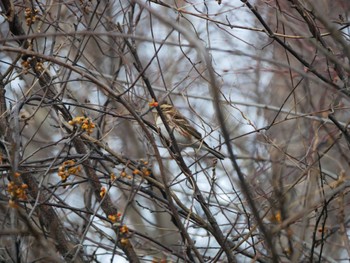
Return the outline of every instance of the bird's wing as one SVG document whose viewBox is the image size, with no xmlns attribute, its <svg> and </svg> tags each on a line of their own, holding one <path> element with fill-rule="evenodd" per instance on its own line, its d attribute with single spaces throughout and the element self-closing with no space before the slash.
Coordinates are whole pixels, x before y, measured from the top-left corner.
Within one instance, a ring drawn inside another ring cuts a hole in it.
<svg viewBox="0 0 350 263">
<path fill-rule="evenodd" d="M 181 113 L 177 111 L 174 111 L 173 115 L 171 117 L 171 121 L 174 123 L 175 127 L 178 127 L 180 131 L 180 133 L 187 137 L 191 137 L 192 136 L 197 139 L 202 141 L 202 137 L 201 133 L 198 132 Z"/>
</svg>

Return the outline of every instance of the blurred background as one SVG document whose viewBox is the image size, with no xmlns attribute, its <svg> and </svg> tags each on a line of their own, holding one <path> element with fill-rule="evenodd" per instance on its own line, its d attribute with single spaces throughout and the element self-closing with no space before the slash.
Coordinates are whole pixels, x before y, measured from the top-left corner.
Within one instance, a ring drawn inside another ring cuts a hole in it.
<svg viewBox="0 0 350 263">
<path fill-rule="evenodd" d="M 5 0 L 1 2 L 0 39 L 0 146 L 1 152 L 0 259 L 4 262 L 348 262 L 350 257 L 348 201 L 349 167 L 349 123 L 350 87 L 349 2 L 345 0 L 323 1 L 295 0 L 169 1 L 21 1 Z M 219 160 L 204 151 L 197 151 L 189 147 L 180 152 L 162 143 L 154 118 L 154 102 L 167 101 L 178 109 L 202 135 L 208 144 L 226 156 L 225 160 Z"/>
</svg>

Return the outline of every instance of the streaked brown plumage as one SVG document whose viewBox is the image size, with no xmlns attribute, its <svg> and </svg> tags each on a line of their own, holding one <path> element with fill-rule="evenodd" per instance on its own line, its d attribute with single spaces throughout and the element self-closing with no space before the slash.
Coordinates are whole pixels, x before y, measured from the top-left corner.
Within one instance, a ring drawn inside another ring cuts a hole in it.
<svg viewBox="0 0 350 263">
<path fill-rule="evenodd" d="M 195 149 L 204 149 L 208 151 L 215 156 L 220 159 L 224 159 L 226 157 L 219 152 L 213 149 L 203 140 L 202 136 L 190 123 L 176 108 L 169 104 L 161 104 L 160 108 L 163 114 L 167 121 L 168 126 L 170 127 L 176 140 L 180 150 L 187 147 L 191 147 Z M 157 114 L 156 122 L 157 126 L 162 134 L 166 139 L 170 140 L 170 137 L 161 119 Z"/>
</svg>

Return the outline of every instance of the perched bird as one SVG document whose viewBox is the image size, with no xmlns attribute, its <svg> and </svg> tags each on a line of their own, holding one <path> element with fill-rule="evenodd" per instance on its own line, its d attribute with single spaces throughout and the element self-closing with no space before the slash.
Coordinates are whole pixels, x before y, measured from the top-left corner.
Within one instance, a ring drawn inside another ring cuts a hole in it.
<svg viewBox="0 0 350 263">
<path fill-rule="evenodd" d="M 204 149 L 220 159 L 224 159 L 225 157 L 224 155 L 210 147 L 203 139 L 202 136 L 178 110 L 174 106 L 165 103 L 160 105 L 160 108 L 167 122 L 180 149 L 181 150 L 187 147 L 191 147 L 195 149 Z M 169 134 L 159 114 L 157 114 L 156 119 L 156 124 L 160 131 L 163 137 L 170 141 Z"/>
</svg>

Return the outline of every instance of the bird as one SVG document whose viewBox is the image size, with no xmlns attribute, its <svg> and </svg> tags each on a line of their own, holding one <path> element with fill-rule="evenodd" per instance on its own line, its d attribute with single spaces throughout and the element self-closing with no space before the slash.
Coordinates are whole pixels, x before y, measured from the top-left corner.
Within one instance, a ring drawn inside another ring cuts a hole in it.
<svg viewBox="0 0 350 263">
<path fill-rule="evenodd" d="M 161 111 L 164 116 L 167 123 L 180 149 L 181 150 L 187 147 L 191 147 L 195 149 L 204 149 L 206 150 L 216 157 L 222 160 L 226 157 L 223 154 L 210 147 L 204 140 L 200 132 L 197 131 L 190 123 L 187 118 L 180 113 L 175 107 L 167 103 L 164 103 L 159 105 Z M 156 125 L 160 132 L 162 136 L 166 139 L 170 141 L 171 139 L 169 134 L 159 114 L 156 112 Z"/>
</svg>

